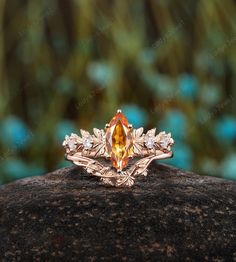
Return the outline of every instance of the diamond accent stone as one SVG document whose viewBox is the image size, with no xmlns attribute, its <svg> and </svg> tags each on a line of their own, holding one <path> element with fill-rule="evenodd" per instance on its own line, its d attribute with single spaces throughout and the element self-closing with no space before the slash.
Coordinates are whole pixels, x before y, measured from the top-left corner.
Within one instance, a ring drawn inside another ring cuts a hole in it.
<svg viewBox="0 0 236 262">
<path fill-rule="evenodd" d="M 154 147 L 155 141 L 155 137 L 148 136 L 146 135 L 144 139 L 145 146 L 149 149 L 152 149 Z"/>
<path fill-rule="evenodd" d="M 173 140 L 171 137 L 171 134 L 162 133 L 161 136 L 160 141 L 159 143 L 162 148 L 167 149 L 168 149 L 171 144 L 173 144 L 174 141 Z"/>
<path fill-rule="evenodd" d="M 93 140 L 89 137 L 85 138 L 84 138 L 82 143 L 83 143 L 84 148 L 87 150 L 91 149 L 93 145 Z"/>
<path fill-rule="evenodd" d="M 67 149 L 67 153 L 68 153 L 72 152 L 76 150 L 78 145 L 78 137 L 77 135 L 72 133 L 70 136 L 66 135 L 65 138 L 65 140 L 63 142 L 63 146 Z"/>
<path fill-rule="evenodd" d="M 71 151 L 75 150 L 77 146 L 76 141 L 72 140 L 69 140 L 68 142 L 68 146 Z"/>
<path fill-rule="evenodd" d="M 163 148 L 167 148 L 169 143 L 169 138 L 168 140 L 166 136 L 163 141 L 160 142 L 160 144 Z"/>
</svg>

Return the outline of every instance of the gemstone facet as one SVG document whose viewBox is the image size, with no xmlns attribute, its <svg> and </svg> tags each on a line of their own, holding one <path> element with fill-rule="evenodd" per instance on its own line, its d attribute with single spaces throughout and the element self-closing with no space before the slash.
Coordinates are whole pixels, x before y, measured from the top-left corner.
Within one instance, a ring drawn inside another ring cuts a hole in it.
<svg viewBox="0 0 236 262">
<path fill-rule="evenodd" d="M 106 131 L 106 148 L 107 152 L 111 159 L 112 165 L 118 170 L 116 171 L 121 171 L 126 167 L 128 163 L 129 157 L 131 157 L 133 153 L 133 142 L 131 129 L 128 125 L 128 121 L 126 117 L 120 112 L 117 112 L 110 122 L 108 127 Z"/>
</svg>

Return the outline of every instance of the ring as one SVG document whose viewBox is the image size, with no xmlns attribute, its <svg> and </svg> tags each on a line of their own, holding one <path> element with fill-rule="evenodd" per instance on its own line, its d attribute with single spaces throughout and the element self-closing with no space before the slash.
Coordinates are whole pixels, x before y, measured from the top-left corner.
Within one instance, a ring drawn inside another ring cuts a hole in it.
<svg viewBox="0 0 236 262">
<path fill-rule="evenodd" d="M 145 133 L 143 127 L 136 129 L 135 130 L 131 124 L 129 124 L 127 118 L 122 114 L 121 110 L 117 110 L 117 112 L 109 123 L 105 125 L 105 129 L 101 129 L 93 128 L 93 135 L 84 130 L 80 129 L 81 137 L 73 133 L 70 136 L 66 135 L 64 142 L 62 144 L 66 152 L 65 156 L 66 160 L 73 162 L 75 165 L 83 167 L 86 171 L 94 176 L 100 177 L 101 181 L 105 184 L 117 187 L 125 186 L 130 187 L 134 184 L 135 177 L 139 175 L 147 176 L 147 168 L 153 160 L 171 158 L 173 155 L 171 148 L 174 143 L 170 133 L 162 132 L 156 135 L 156 128 L 150 130 Z M 134 164 L 128 165 L 129 161 L 135 158 L 139 158 Z M 98 161 L 97 158 L 109 160 L 109 164 L 103 165 L 108 161 Z"/>
</svg>

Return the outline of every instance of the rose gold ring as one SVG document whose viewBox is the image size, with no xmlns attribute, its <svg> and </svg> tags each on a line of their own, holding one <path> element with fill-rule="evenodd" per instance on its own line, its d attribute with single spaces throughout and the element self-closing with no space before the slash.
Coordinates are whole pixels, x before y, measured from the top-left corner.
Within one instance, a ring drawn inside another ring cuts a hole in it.
<svg viewBox="0 0 236 262">
<path fill-rule="evenodd" d="M 93 128 L 93 135 L 84 130 L 80 130 L 81 136 L 72 133 L 70 136 L 66 136 L 63 145 L 66 151 L 66 159 L 81 167 L 85 168 L 87 172 L 100 178 L 103 183 L 118 187 L 123 186 L 131 187 L 134 183 L 135 177 L 139 175 L 147 176 L 147 167 L 153 160 L 170 158 L 173 154 L 171 150 L 171 147 L 174 143 L 170 133 L 162 132 L 156 135 L 156 128 L 150 130 L 145 134 L 142 127 L 135 129 L 128 122 L 127 118 L 122 113 L 119 109 L 108 125 L 107 123 L 104 129 Z M 95 158 L 103 158 L 111 160 L 111 165 L 104 165 L 104 161 L 95 160 Z M 128 163 L 131 158 L 141 158 L 132 165 L 128 167 Z"/>
</svg>

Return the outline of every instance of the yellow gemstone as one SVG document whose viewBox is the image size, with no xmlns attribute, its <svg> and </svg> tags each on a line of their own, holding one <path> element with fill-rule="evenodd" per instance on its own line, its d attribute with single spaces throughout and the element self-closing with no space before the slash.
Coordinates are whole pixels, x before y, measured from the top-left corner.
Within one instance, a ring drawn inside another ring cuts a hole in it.
<svg viewBox="0 0 236 262">
<path fill-rule="evenodd" d="M 131 131 L 129 127 L 128 126 L 128 122 L 127 118 L 121 113 L 119 112 L 115 114 L 115 115 L 112 119 L 106 132 L 106 145 L 107 151 L 111 159 L 113 167 L 114 167 L 119 171 L 123 170 L 127 165 L 128 163 L 129 157 L 132 156 L 133 152 L 133 144 Z"/>
</svg>

